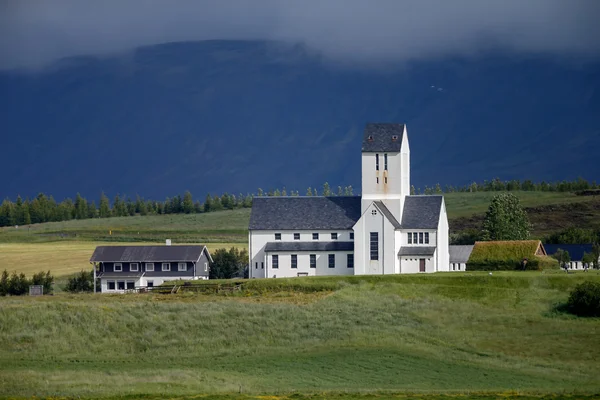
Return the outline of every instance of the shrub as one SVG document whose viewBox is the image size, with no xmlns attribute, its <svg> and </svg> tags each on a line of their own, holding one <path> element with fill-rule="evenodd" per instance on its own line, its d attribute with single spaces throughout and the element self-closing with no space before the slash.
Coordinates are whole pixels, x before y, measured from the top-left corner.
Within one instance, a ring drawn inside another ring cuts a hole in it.
<svg viewBox="0 0 600 400">
<path fill-rule="evenodd" d="M 34 274 L 33 278 L 30 280 L 22 273 L 18 274 L 14 272 L 9 276 L 8 270 L 4 270 L 0 278 L 0 296 L 13 295 L 24 295 L 28 293 L 30 285 L 44 285 L 44 294 L 50 294 L 53 289 L 54 278 L 49 271 L 45 273 L 41 272 Z"/>
<path fill-rule="evenodd" d="M 43 294 L 51 294 L 53 290 L 53 284 L 54 278 L 49 271 L 45 272 L 47 273 L 41 272 L 34 274 L 31 281 L 31 285 L 43 285 Z"/>
<path fill-rule="evenodd" d="M 592 317 L 600 317 L 600 282 L 595 282 L 587 281 L 576 286 L 570 294 L 567 304 L 569 312 L 579 316 Z"/>
<path fill-rule="evenodd" d="M 94 282 L 93 271 L 86 271 L 82 270 L 81 272 L 72 277 L 68 279 L 67 283 L 64 289 L 65 291 L 73 293 L 82 292 L 92 292 Z"/>
</svg>

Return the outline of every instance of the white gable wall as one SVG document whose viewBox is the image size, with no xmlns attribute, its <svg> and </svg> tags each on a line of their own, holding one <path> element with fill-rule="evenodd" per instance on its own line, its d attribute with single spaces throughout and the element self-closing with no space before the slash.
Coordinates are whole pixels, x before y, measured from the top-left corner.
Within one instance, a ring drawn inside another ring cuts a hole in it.
<svg viewBox="0 0 600 400">
<path fill-rule="evenodd" d="M 366 275 L 393 274 L 396 270 L 396 259 L 393 252 L 395 245 L 395 233 L 393 225 L 389 222 L 373 202 L 366 209 L 359 220 L 354 227 L 355 237 L 355 275 Z M 371 232 L 378 232 L 378 260 L 370 260 L 370 242 Z"/>
<path fill-rule="evenodd" d="M 440 219 L 438 225 L 438 235 L 437 258 L 437 271 L 450 271 L 449 243 L 449 228 L 448 221 L 445 204 L 445 200 L 442 198 L 441 210 L 440 215 Z"/>
</svg>

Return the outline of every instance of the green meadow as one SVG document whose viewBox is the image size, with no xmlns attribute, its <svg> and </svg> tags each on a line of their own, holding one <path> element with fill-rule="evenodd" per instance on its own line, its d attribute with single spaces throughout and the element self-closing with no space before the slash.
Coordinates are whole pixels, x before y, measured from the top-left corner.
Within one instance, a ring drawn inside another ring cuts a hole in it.
<svg viewBox="0 0 600 400">
<path fill-rule="evenodd" d="M 600 393 L 600 319 L 577 318 L 561 311 L 570 289 L 586 279 L 600 280 L 597 271 L 572 274 L 529 272 L 489 273 L 463 273 L 399 276 L 323 277 L 246 281 L 243 290 L 228 295 L 183 293 L 176 295 L 141 294 L 133 295 L 68 295 L 0 298 L 0 395 L 17 397 L 172 398 L 263 398 L 400 398 L 504 398 L 521 395 L 525 398 L 592 398 Z"/>
</svg>

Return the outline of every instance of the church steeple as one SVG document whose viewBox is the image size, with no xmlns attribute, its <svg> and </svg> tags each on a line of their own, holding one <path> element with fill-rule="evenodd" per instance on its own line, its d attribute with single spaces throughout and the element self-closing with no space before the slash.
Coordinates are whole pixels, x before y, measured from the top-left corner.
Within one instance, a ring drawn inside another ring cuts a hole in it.
<svg viewBox="0 0 600 400">
<path fill-rule="evenodd" d="M 369 123 L 365 128 L 362 146 L 362 211 L 364 212 L 371 203 L 376 200 L 382 200 L 399 222 L 402 217 L 402 210 L 405 196 L 410 195 L 410 153 L 406 128 L 405 124 L 383 123 Z"/>
</svg>

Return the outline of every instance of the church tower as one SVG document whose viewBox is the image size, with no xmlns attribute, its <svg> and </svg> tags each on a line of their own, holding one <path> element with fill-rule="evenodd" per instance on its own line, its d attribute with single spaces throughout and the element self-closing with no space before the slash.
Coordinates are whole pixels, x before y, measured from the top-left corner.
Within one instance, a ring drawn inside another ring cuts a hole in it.
<svg viewBox="0 0 600 400">
<path fill-rule="evenodd" d="M 405 196 L 410 195 L 410 153 L 406 128 L 405 124 L 379 123 L 366 124 L 362 145 L 362 188 L 361 213 L 364 213 L 371 203 L 378 200 L 382 201 L 397 220 L 401 223 Z"/>
</svg>

